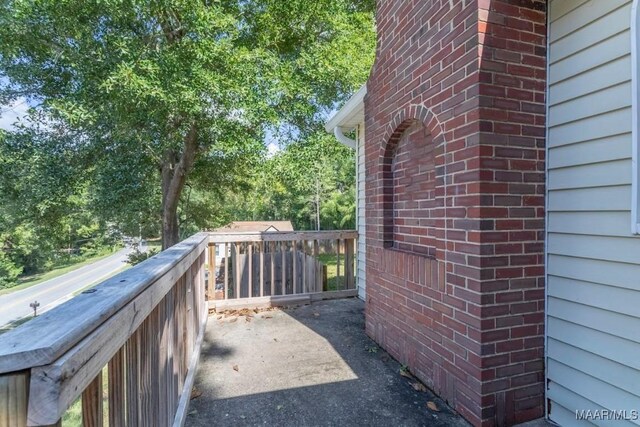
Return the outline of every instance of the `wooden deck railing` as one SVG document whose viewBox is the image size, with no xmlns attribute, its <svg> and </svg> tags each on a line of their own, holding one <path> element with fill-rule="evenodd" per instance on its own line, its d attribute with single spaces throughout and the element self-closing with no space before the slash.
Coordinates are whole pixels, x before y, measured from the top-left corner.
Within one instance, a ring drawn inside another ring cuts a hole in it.
<svg viewBox="0 0 640 427">
<path fill-rule="evenodd" d="M 355 231 L 325 231 L 327 232 L 200 233 L 132 268 L 121 273 L 0 337 L 0 427 L 61 425 L 61 420 L 68 408 L 80 398 L 83 426 L 102 426 L 106 418 L 110 426 L 180 426 L 184 421 L 207 318 L 207 302 L 205 296 L 205 263 L 209 264 L 209 300 L 219 295 L 221 307 L 233 308 L 234 304 L 281 305 L 334 297 L 355 296 Z"/>
<path fill-rule="evenodd" d="M 102 426 L 105 414 L 111 426 L 158 426 L 181 425 L 184 421 L 207 315 L 204 278 L 208 234 L 200 233 L 79 295 L 60 306 L 0 337 L 0 427 L 59 425 L 64 412 L 81 396 L 83 426 Z M 103 415 L 103 370 L 107 367 L 107 410 Z"/>
<path fill-rule="evenodd" d="M 208 298 L 217 309 L 225 309 L 288 304 L 321 298 L 355 296 L 355 253 L 357 231 L 301 231 L 297 232 L 226 233 L 209 233 L 208 278 L 207 288 Z"/>
</svg>

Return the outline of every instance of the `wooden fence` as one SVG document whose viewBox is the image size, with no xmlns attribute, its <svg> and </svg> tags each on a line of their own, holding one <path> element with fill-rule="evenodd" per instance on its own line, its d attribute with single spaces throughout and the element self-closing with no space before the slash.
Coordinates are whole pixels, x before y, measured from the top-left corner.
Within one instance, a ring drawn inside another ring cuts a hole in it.
<svg viewBox="0 0 640 427">
<path fill-rule="evenodd" d="M 208 234 L 200 233 L 124 272 L 119 274 L 14 330 L 0 336 L 0 427 L 60 425 L 63 414 L 80 396 L 84 426 L 102 426 L 106 417 L 110 426 L 179 426 L 184 422 L 194 375 L 197 366 L 207 313 L 204 277 Z M 107 405 L 103 404 L 103 369 L 107 369 Z"/>
<path fill-rule="evenodd" d="M 357 231 L 319 231 L 315 232 L 214 233 L 209 233 L 208 279 L 207 290 L 209 298 L 217 309 L 223 309 L 290 304 L 299 300 L 312 299 L 314 295 L 319 298 L 355 296 L 355 254 Z M 333 278 L 331 289 L 328 285 L 327 264 L 331 264 Z"/>
</svg>

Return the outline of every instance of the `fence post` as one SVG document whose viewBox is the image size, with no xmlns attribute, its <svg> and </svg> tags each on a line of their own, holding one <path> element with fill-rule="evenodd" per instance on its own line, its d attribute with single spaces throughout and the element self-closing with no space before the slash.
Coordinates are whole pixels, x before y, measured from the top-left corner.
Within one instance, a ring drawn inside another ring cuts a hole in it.
<svg viewBox="0 0 640 427">
<path fill-rule="evenodd" d="M 27 416 L 30 376 L 29 371 L 23 371 L 19 372 L 0 375 L 0 427 L 26 427 L 27 423 Z"/>
</svg>

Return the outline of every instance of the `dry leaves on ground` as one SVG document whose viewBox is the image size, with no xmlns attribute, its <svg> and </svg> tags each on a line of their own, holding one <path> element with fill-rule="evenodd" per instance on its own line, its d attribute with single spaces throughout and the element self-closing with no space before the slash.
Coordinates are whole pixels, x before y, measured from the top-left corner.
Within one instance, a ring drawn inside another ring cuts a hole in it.
<svg viewBox="0 0 640 427">
<path fill-rule="evenodd" d="M 193 387 L 191 393 L 190 398 L 191 400 L 199 397 L 202 395 L 202 391 L 201 391 L 195 387 Z"/>
<path fill-rule="evenodd" d="M 425 386 L 421 383 L 416 381 L 417 382 L 411 382 L 410 384 L 414 390 L 418 391 L 419 392 L 426 392 L 427 390 Z"/>
<path fill-rule="evenodd" d="M 233 365 L 232 369 L 237 372 L 239 371 L 239 368 L 237 364 L 235 365 Z"/>
<path fill-rule="evenodd" d="M 399 372 L 401 376 L 411 379 L 415 378 L 412 375 L 407 368 L 403 367 L 401 367 L 400 372 Z"/>
<path fill-rule="evenodd" d="M 435 411 L 439 411 L 439 409 L 435 402 L 431 401 L 428 401 L 426 405 L 430 410 Z"/>
</svg>

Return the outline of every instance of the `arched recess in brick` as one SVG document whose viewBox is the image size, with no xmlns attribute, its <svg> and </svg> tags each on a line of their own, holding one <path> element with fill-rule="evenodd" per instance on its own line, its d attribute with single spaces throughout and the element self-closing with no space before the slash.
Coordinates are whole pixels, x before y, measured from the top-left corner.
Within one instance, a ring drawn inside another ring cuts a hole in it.
<svg viewBox="0 0 640 427">
<path fill-rule="evenodd" d="M 383 219 L 383 240 L 385 248 L 410 252 L 432 257 L 436 255 L 437 240 L 442 230 L 437 230 L 444 225 L 444 192 L 437 189 L 444 181 L 442 175 L 444 156 L 444 136 L 436 116 L 427 108 L 421 105 L 412 105 L 398 112 L 388 127 L 383 140 L 385 144 L 381 161 L 383 196 L 382 205 Z"/>
</svg>

